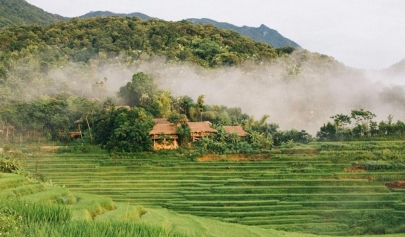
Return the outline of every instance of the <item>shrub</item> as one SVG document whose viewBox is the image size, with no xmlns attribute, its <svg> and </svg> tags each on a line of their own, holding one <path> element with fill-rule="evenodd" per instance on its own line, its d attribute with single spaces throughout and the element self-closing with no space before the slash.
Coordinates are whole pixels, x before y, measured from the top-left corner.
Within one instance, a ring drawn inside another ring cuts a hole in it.
<svg viewBox="0 0 405 237">
<path fill-rule="evenodd" d="M 23 168 L 21 164 L 18 160 L 9 158 L 10 157 L 2 158 L 0 156 L 0 172 L 13 173 L 18 173 L 16 172 Z"/>
</svg>

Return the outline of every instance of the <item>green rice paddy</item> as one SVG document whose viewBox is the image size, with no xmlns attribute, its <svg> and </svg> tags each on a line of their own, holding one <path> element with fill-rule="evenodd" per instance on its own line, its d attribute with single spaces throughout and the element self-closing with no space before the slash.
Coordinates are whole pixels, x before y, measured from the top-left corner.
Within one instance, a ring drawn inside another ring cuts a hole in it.
<svg viewBox="0 0 405 237">
<path fill-rule="evenodd" d="M 114 208 L 105 201 L 103 205 L 91 205 L 86 203 L 88 215 L 80 214 L 81 208 L 76 208 L 73 217 L 88 216 L 93 219 L 107 219 L 115 213 L 125 219 L 124 206 L 131 207 L 129 213 L 136 212 L 137 208 L 147 210 L 165 210 L 170 213 L 184 214 L 192 218 L 203 217 L 209 220 L 233 223 L 269 231 L 275 230 L 323 235 L 336 235 L 343 236 L 405 233 L 405 202 L 404 189 L 400 188 L 395 189 L 387 187 L 387 181 L 392 183 L 405 180 L 405 173 L 402 166 L 384 166 L 376 170 L 366 170 L 363 165 L 369 162 L 378 162 L 403 163 L 405 159 L 405 142 L 373 142 L 317 143 L 297 149 L 283 150 L 273 150 L 270 154 L 253 155 L 247 156 L 242 160 L 233 159 L 228 155 L 202 161 L 192 161 L 187 157 L 173 152 L 114 155 L 114 156 L 95 154 L 78 155 L 69 153 L 63 154 L 47 153 L 28 156 L 24 159 L 25 166 L 31 173 L 44 175 L 47 180 L 74 193 L 85 193 L 89 195 L 99 195 L 119 204 Z M 0 184 L 9 189 L 8 195 L 22 196 L 29 194 L 36 201 L 38 195 L 29 193 L 41 191 L 41 195 L 56 198 L 38 184 L 30 184 L 26 191 L 19 190 L 19 180 L 9 181 Z M 144 221 L 148 218 L 137 216 L 128 219 Z M 62 197 L 68 198 L 70 194 L 62 192 Z M 76 195 L 76 199 L 86 199 Z"/>
</svg>

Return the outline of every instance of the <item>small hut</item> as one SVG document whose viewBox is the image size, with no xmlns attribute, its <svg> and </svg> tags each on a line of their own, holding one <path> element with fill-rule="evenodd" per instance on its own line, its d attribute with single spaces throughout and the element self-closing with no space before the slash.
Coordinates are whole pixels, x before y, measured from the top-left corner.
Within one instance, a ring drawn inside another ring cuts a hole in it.
<svg viewBox="0 0 405 237">
<path fill-rule="evenodd" d="M 74 120 L 74 125 L 75 123 L 78 127 L 78 131 L 70 132 L 69 135 L 71 139 L 76 139 L 81 138 L 83 137 L 81 129 L 81 121 L 80 119 L 75 121 Z"/>
<path fill-rule="evenodd" d="M 190 128 L 190 135 L 192 139 L 193 142 L 201 140 L 202 137 L 210 136 L 218 132 L 216 129 L 211 128 L 211 123 L 207 121 L 203 122 L 189 122 L 187 123 Z"/>
<path fill-rule="evenodd" d="M 249 134 L 240 126 L 223 126 L 224 130 L 226 134 L 226 136 L 228 136 L 233 133 L 238 135 L 239 137 L 243 138 L 247 136 Z"/>
<path fill-rule="evenodd" d="M 176 127 L 174 124 L 170 123 L 156 123 L 153 128 L 152 130 L 149 134 L 153 140 L 153 144 L 154 150 L 170 149 L 174 149 L 178 148 L 178 136 L 176 132 Z"/>
</svg>

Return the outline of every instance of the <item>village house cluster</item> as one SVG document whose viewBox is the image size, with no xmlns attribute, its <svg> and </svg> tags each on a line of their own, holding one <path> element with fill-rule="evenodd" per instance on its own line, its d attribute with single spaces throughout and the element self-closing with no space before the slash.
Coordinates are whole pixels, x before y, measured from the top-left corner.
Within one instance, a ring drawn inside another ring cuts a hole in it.
<svg viewBox="0 0 405 237">
<path fill-rule="evenodd" d="M 156 118 L 152 120 L 154 120 L 155 124 L 153 128 L 149 134 L 153 141 L 153 147 L 155 150 L 170 149 L 176 149 L 178 146 L 178 141 L 179 135 L 176 130 L 177 126 L 180 126 L 169 122 L 166 118 Z M 191 141 L 195 142 L 200 140 L 204 137 L 211 136 L 219 132 L 217 130 L 211 127 L 212 125 L 208 120 L 203 122 L 187 122 L 190 129 L 190 133 Z M 242 126 L 224 126 L 225 133 L 228 135 L 234 133 L 241 137 L 247 136 L 247 132 L 243 130 Z"/>
</svg>

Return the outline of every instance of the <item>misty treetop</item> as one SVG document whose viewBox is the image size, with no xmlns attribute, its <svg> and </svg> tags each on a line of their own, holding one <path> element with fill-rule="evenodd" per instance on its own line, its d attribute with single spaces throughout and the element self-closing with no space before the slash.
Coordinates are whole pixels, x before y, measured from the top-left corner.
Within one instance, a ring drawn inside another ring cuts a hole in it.
<svg viewBox="0 0 405 237">
<path fill-rule="evenodd" d="M 377 116 L 373 113 L 362 109 L 352 110 L 350 114 L 351 115 L 339 114 L 332 116 L 333 122 L 328 122 L 321 127 L 316 136 L 319 141 L 335 141 L 367 139 L 403 139 L 405 135 L 405 123 L 399 120 L 396 122 L 393 121 L 393 116 L 389 114 L 387 121 L 380 121 L 379 123 L 372 120 Z"/>
<path fill-rule="evenodd" d="M 53 96 L 43 96 L 31 101 L 24 101 L 0 104 L 0 123 L 1 127 L 0 136 L 6 143 L 18 142 L 69 142 L 71 138 L 71 132 L 79 132 L 84 135 L 82 142 L 97 145 L 110 151 L 119 151 L 132 152 L 147 151 L 152 149 L 152 141 L 149 134 L 154 124 L 152 118 L 166 118 L 178 126 L 180 144 L 187 146 L 191 142 L 189 138 L 190 132 L 187 122 L 209 121 L 218 132 L 214 137 L 204 138 L 199 144 L 203 151 L 211 151 L 219 153 L 238 153 L 251 152 L 255 150 L 271 149 L 273 145 L 281 145 L 288 141 L 307 143 L 312 140 L 311 136 L 304 131 L 278 131 L 278 125 L 266 122 L 269 116 L 264 115 L 259 121 L 245 113 L 239 108 L 231 108 L 221 105 L 213 105 L 205 104 L 205 95 L 199 95 L 195 102 L 190 96 L 173 97 L 169 91 L 160 90 L 156 84 L 153 77 L 142 72 L 133 75 L 132 81 L 121 87 L 118 94 L 119 98 L 100 101 L 85 98 L 67 93 L 60 93 Z M 245 140 L 233 134 L 226 134 L 223 127 L 231 125 L 242 126 L 248 134 Z M 128 104 L 131 106 L 115 106 L 115 104 Z"/>
</svg>

